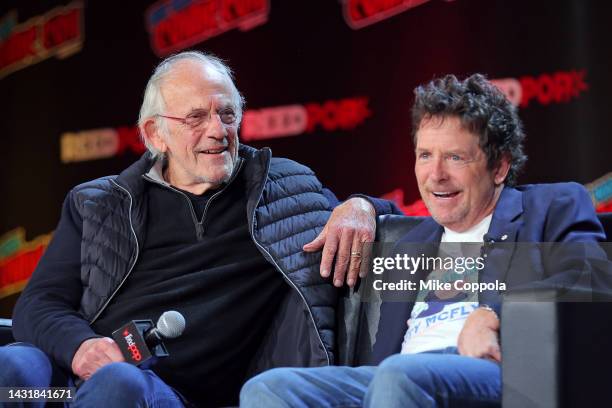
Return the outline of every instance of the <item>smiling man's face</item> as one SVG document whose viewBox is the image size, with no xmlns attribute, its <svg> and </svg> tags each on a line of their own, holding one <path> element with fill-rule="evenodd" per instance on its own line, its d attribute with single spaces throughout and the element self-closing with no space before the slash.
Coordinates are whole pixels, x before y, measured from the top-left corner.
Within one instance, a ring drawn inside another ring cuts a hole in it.
<svg viewBox="0 0 612 408">
<path fill-rule="evenodd" d="M 474 226 L 493 211 L 503 187 L 503 182 L 509 168 L 508 160 L 503 156 L 498 166 L 488 170 L 486 155 L 480 147 L 478 136 L 463 127 L 459 118 L 454 116 L 426 118 L 422 121 L 416 133 L 416 147 L 415 174 L 421 196 L 434 219 L 440 224 L 456 232 L 463 232 Z"/>
<path fill-rule="evenodd" d="M 236 116 L 236 108 L 232 102 L 232 93 L 227 79 L 212 68 L 195 61 L 187 60 L 176 64 L 172 71 L 163 81 L 161 89 L 166 108 L 163 115 L 179 118 L 201 118 L 194 121 L 200 125 L 193 127 L 178 120 L 163 118 L 167 125 L 168 134 L 164 134 L 161 128 L 156 148 L 166 154 L 168 165 L 165 177 L 169 183 L 179 188 L 198 194 L 211 188 L 215 188 L 228 181 L 236 165 L 238 154 L 238 124 Z"/>
</svg>

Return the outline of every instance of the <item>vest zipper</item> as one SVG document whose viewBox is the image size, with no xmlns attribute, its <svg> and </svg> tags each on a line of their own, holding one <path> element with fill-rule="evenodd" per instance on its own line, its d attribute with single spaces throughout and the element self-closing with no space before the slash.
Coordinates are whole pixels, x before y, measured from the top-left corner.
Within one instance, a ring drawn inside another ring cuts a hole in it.
<svg viewBox="0 0 612 408">
<path fill-rule="evenodd" d="M 287 276 L 264 246 L 259 243 L 255 237 L 254 231 L 255 227 L 255 214 L 257 207 L 257 205 L 261 200 L 265 186 L 265 179 L 260 191 L 258 199 L 254 207 L 252 215 L 252 221 L 249 226 L 251 237 L 253 241 L 262 253 L 266 259 L 268 259 L 278 271 L 282 274 L 284 278 L 290 285 L 298 293 L 307 309 L 308 313 L 318 340 L 325 354 L 328 366 L 331 366 L 331 359 L 322 339 L 316 324 L 312 311 L 303 294 L 291 279 Z M 267 167 L 265 172 L 266 178 L 269 172 L 270 160 L 268 160 Z"/>
<path fill-rule="evenodd" d="M 132 216 L 133 198 L 129 191 L 111 179 L 110 182 L 123 191 L 128 195 L 129 199 L 129 219 L 130 229 L 134 237 L 134 240 L 136 244 L 136 253 L 133 259 L 133 261 L 128 271 L 119 284 L 106 301 L 90 321 L 89 324 L 92 325 L 102 313 L 106 308 L 111 301 L 118 292 L 127 279 L 131 273 L 135 265 L 139 255 L 139 245 L 137 237 L 133 225 Z"/>
</svg>

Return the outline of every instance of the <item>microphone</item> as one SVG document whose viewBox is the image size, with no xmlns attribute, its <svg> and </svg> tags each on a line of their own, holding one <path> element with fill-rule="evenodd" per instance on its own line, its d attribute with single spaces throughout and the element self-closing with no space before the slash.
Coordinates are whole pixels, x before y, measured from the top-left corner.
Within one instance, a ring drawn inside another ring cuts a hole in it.
<svg viewBox="0 0 612 408">
<path fill-rule="evenodd" d="M 165 311 L 160 317 L 157 322 L 157 325 L 144 333 L 144 338 L 149 349 L 152 349 L 163 342 L 163 339 L 170 339 L 178 337 L 183 333 L 186 324 L 183 315 L 176 311 Z"/>
<path fill-rule="evenodd" d="M 162 314 L 158 320 L 157 325 L 154 325 L 152 320 L 135 320 L 131 321 L 112 333 L 113 338 L 119 347 L 126 361 L 131 364 L 143 367 L 145 363 L 147 367 L 155 363 L 159 357 L 167 357 L 169 354 L 163 342 L 164 339 L 176 338 L 182 334 L 185 328 L 185 319 L 178 311 L 167 311 Z"/>
</svg>

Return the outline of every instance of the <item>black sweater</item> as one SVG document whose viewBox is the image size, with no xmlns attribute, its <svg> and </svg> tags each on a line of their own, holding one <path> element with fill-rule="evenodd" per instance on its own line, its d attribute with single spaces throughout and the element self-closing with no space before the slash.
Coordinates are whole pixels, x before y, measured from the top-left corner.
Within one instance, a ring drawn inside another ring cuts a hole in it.
<svg viewBox="0 0 612 408">
<path fill-rule="evenodd" d="M 280 273 L 266 261 L 251 239 L 247 226 L 245 187 L 243 179 L 239 176 L 221 191 L 212 191 L 199 196 L 150 182 L 147 191 L 149 212 L 146 238 L 140 259 L 130 277 L 117 296 L 93 327 L 97 333 L 108 336 L 123 324 L 133 319 L 157 319 L 165 310 L 178 310 L 186 317 L 186 330 L 179 338 L 165 341 L 171 355 L 152 368 L 162 379 L 192 402 L 202 406 L 237 405 L 237 396 L 245 378 L 248 364 L 260 343 L 273 315 L 288 287 Z M 202 228 L 196 225 L 196 219 L 202 221 Z"/>
</svg>

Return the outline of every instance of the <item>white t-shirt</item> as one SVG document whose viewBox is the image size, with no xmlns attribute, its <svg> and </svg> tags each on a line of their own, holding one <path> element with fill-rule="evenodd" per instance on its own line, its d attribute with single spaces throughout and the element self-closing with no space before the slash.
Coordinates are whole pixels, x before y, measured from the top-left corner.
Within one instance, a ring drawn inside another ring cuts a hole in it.
<svg viewBox="0 0 612 408">
<path fill-rule="evenodd" d="M 469 314 L 478 307 L 477 294 L 473 292 L 469 294 L 457 291 L 445 291 L 428 290 L 419 292 L 409 320 L 407 322 L 408 327 L 402 345 L 401 354 L 417 353 L 457 346 L 457 339 Z M 465 232 L 459 233 L 446 228 L 442 236 L 441 242 L 454 242 L 458 243 L 467 242 L 483 242 L 483 238 L 490 226 L 492 215 L 489 215 L 476 225 Z M 449 281 L 449 274 L 455 275 L 452 279 L 456 279 L 456 274 L 450 271 L 440 270 L 434 270 L 428 275 L 428 280 Z M 477 282 L 478 276 L 478 270 L 471 270 L 464 273 L 461 279 L 465 281 Z"/>
</svg>

